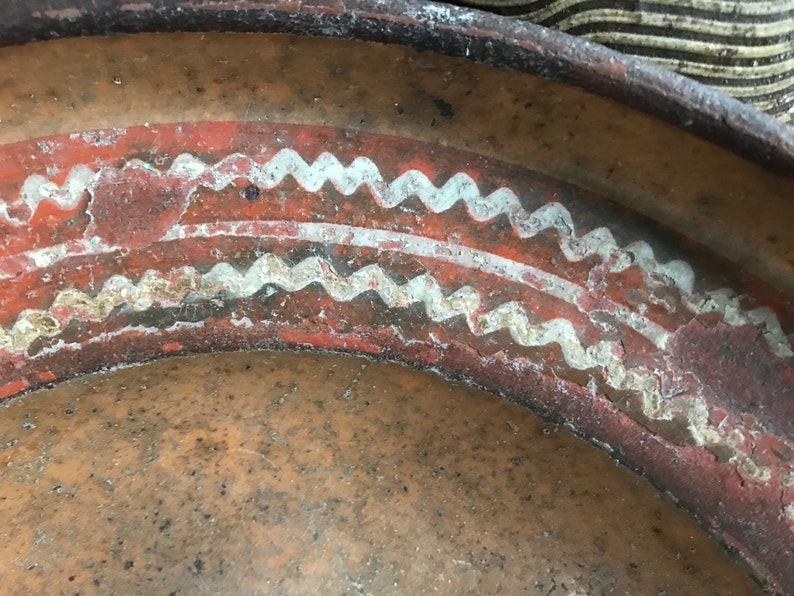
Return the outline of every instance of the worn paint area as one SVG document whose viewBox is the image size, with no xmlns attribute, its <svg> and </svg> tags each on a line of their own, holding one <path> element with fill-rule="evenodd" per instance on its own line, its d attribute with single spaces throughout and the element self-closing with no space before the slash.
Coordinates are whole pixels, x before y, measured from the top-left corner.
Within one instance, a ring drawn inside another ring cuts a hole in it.
<svg viewBox="0 0 794 596">
<path fill-rule="evenodd" d="M 0 376 L 0 396 L 9 397 L 80 372 L 182 352 L 295 345 L 348 351 L 438 368 L 449 375 L 467 378 L 569 423 L 579 431 L 609 446 L 687 502 L 714 495 L 714 477 L 724 482 L 725 503 L 702 506 L 701 515 L 718 520 L 727 535 L 750 532 L 744 519 L 762 503 L 766 512 L 751 521 L 783 545 L 793 538 L 794 454 L 790 423 L 794 371 L 790 333 L 793 315 L 782 296 L 755 279 L 724 274 L 724 264 L 705 251 L 594 194 L 522 168 L 461 151 L 404 139 L 321 127 L 209 122 L 106 130 L 40 139 L 0 147 Z"/>
</svg>

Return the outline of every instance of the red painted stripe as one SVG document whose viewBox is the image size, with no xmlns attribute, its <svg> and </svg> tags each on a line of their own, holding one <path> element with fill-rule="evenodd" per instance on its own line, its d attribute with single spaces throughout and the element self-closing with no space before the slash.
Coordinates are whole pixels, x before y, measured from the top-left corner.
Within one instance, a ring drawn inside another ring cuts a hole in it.
<svg viewBox="0 0 794 596">
<path fill-rule="evenodd" d="M 13 395 L 26 389 L 30 385 L 24 380 L 20 380 L 5 385 L 0 388 L 0 399 L 8 397 Z"/>
</svg>

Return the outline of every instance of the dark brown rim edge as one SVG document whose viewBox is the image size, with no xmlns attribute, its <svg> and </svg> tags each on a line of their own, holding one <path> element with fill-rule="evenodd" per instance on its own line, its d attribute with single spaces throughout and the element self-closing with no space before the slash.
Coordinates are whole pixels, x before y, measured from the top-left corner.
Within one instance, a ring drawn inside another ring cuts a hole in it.
<svg viewBox="0 0 794 596">
<path fill-rule="evenodd" d="M 369 0 L 284 0 L 272 3 L 210 2 L 123 4 L 115 0 L 95 0 L 90 8 L 76 8 L 77 0 L 36 0 L 30 5 L 0 3 L 0 46 L 66 36 L 163 31 L 222 31 L 288 33 L 398 44 L 568 83 L 655 115 L 779 172 L 794 175 L 794 132 L 770 117 L 692 81 L 590 43 L 524 23 L 444 5 L 408 1 L 380 2 Z M 669 490 L 746 556 L 770 582 L 770 589 L 789 590 L 792 567 L 788 565 L 791 523 L 780 514 L 781 494 L 770 484 L 726 486 L 715 471 L 720 467 L 706 452 L 684 448 L 667 450 L 666 443 L 645 440 L 654 434 L 615 411 L 611 419 L 602 418 L 582 394 L 584 415 L 568 409 L 570 400 L 556 400 L 550 391 L 548 400 L 524 404 L 551 417 L 571 423 L 581 433 L 598 441 L 607 427 L 615 439 L 603 442 L 625 446 L 625 462 L 653 479 L 669 474 L 670 483 L 659 485 Z M 467 378 L 509 397 L 527 380 L 520 375 L 513 378 L 493 362 L 465 361 L 466 349 L 459 354 L 440 349 L 436 362 L 397 345 L 389 351 L 371 347 L 387 345 L 386 339 L 376 334 L 370 343 L 361 343 L 366 334 L 296 335 L 295 329 L 285 328 L 281 335 L 238 337 L 226 349 L 295 348 L 308 347 L 374 355 L 436 369 L 450 376 Z M 55 380 L 97 368 L 98 361 L 113 365 L 141 361 L 172 354 L 224 349 L 218 334 L 198 335 L 191 329 L 170 332 L 162 328 L 140 353 L 97 343 L 90 359 L 76 363 L 69 357 L 63 370 L 34 369 L 39 381 Z M 20 381 L 6 386 L 6 396 L 25 390 Z M 637 432 L 630 436 L 623 424 L 632 424 Z M 758 490 L 759 500 L 751 500 L 746 495 Z M 722 345 L 718 332 L 714 334 L 713 345 Z M 133 345 L 141 340 L 127 337 Z"/>
<path fill-rule="evenodd" d="M 406 45 L 452 57 L 460 57 L 488 65 L 529 73 L 575 86 L 624 103 L 712 141 L 779 174 L 794 176 L 794 130 L 752 107 L 687 78 L 596 44 L 542 27 L 478 11 L 416 0 L 278 0 L 273 2 L 168 0 L 132 3 L 121 0 L 93 0 L 90 4 L 76 0 L 34 0 L 25 3 L 7 2 L 0 4 L 0 47 L 63 37 L 164 31 L 292 33 Z"/>
</svg>

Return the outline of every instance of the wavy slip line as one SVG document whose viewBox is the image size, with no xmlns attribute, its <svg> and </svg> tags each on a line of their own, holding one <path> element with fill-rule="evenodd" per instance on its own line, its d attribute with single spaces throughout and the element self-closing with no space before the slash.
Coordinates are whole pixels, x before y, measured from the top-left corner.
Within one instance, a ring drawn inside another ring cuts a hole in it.
<svg viewBox="0 0 794 596">
<path fill-rule="evenodd" d="M 84 193 L 100 175 L 101 171 L 95 172 L 84 165 L 77 165 L 71 169 L 64 183 L 60 186 L 37 174 L 29 176 L 24 182 L 20 191 L 19 199 L 14 203 L 26 205 L 32 216 L 36 211 L 40 203 L 44 200 L 48 200 L 57 204 L 61 209 L 70 210 L 77 206 Z M 19 225 L 25 225 L 27 221 L 9 216 L 5 203 L 0 203 L 0 212 L 7 221 Z"/>
<path fill-rule="evenodd" d="M 377 265 L 366 266 L 345 277 L 338 275 L 329 262 L 319 257 L 310 257 L 293 266 L 271 253 L 261 256 L 246 272 L 240 272 L 228 263 L 219 263 L 203 276 L 190 266 L 164 275 L 149 269 L 136 285 L 120 274 L 109 278 L 95 298 L 73 288 L 58 294 L 49 311 L 31 310 L 24 311 L 10 331 L 0 327 L 0 347 L 15 353 L 24 352 L 37 337 L 54 337 L 73 319 L 103 321 L 113 309 L 125 304 L 134 311 L 142 311 L 157 305 L 162 307 L 177 306 L 187 301 L 206 300 L 223 292 L 237 298 L 250 297 L 270 284 L 279 286 L 289 292 L 297 292 L 314 283 L 320 284 L 335 301 L 348 302 L 369 291 L 375 291 L 389 308 L 404 308 L 419 303 L 423 304 L 427 315 L 432 321 L 441 323 L 457 316 L 463 317 L 472 333 L 478 337 L 505 329 L 518 345 L 534 347 L 557 343 L 568 366 L 580 370 L 601 368 L 606 383 L 616 389 L 631 391 L 640 396 L 643 415 L 656 420 L 669 420 L 678 415 L 686 418 L 691 435 L 698 444 L 719 444 L 727 446 L 748 475 L 763 479 L 771 477 L 771 468 L 757 466 L 746 454 L 736 447 L 744 441 L 744 435 L 737 429 L 726 432 L 710 424 L 708 408 L 702 398 L 691 396 L 663 397 L 653 371 L 626 367 L 620 356 L 620 348 L 616 342 L 602 341 L 584 348 L 569 320 L 559 318 L 538 323 L 532 322 L 525 308 L 517 302 L 509 302 L 489 311 L 484 311 L 481 297 L 475 289 L 465 286 L 447 296 L 432 275 L 422 274 L 401 285 L 396 283 Z"/>
<path fill-rule="evenodd" d="M 210 238 L 222 235 L 281 238 L 284 233 L 282 227 L 289 226 L 289 238 L 318 243 L 371 248 L 387 251 L 395 250 L 402 254 L 430 258 L 462 267 L 475 270 L 518 284 L 529 287 L 570 304 L 590 317 L 593 311 L 582 306 L 587 293 L 585 288 L 555 275 L 523 263 L 484 251 L 460 245 L 452 246 L 448 243 L 421 236 L 389 231 L 337 224 L 310 222 L 279 222 L 244 221 L 240 222 L 220 222 L 187 226 L 175 226 L 164 236 L 165 241 L 187 238 Z M 618 322 L 627 326 L 653 343 L 660 349 L 664 349 L 670 333 L 658 324 L 620 304 L 604 299 L 598 306 L 599 310 L 609 312 Z"/>
<path fill-rule="evenodd" d="M 200 185 L 219 191 L 243 176 L 266 189 L 276 188 L 289 174 L 307 191 L 315 192 L 329 182 L 346 197 L 365 185 L 382 208 L 389 209 L 398 206 L 409 197 L 416 196 L 433 213 L 445 212 L 459 201 L 464 202 L 471 217 L 478 222 L 487 222 L 500 215 L 506 215 L 520 239 L 529 239 L 546 230 L 555 230 L 561 251 L 568 260 L 576 262 L 592 255 L 598 256 L 605 264 L 593 270 L 618 273 L 636 264 L 644 273 L 650 285 L 675 285 L 681 290 L 683 301 L 694 312 L 717 312 L 712 306 L 719 303 L 734 311 L 739 304 L 709 301 L 709 296 L 692 296 L 695 272 L 683 261 L 658 262 L 650 245 L 640 240 L 620 249 L 607 227 L 598 228 L 582 236 L 576 236 L 573 220 L 567 209 L 559 203 L 547 203 L 531 213 L 525 211 L 514 191 L 503 187 L 483 197 L 474 179 L 464 173 L 457 173 L 438 189 L 421 171 L 409 170 L 390 183 L 385 181 L 376 165 L 367 157 L 358 157 L 347 167 L 331 154 L 323 153 L 310 165 L 293 149 L 281 149 L 267 162 L 260 164 L 241 154 L 233 154 L 210 166 L 189 153 L 178 156 L 164 174 L 147 162 L 132 160 L 122 167 L 141 169 L 154 176 L 172 176 L 195 182 L 188 196 Z M 66 209 L 73 208 L 87 190 L 92 191 L 103 170 L 95 173 L 85 166 L 75 166 L 61 187 L 38 175 L 30 176 L 24 183 L 20 199 L 33 213 L 43 199 L 51 200 Z M 750 324 L 761 326 L 772 350 L 782 358 L 794 355 L 773 312 L 767 308 L 744 313 L 740 310 L 725 320 L 733 325 Z M 49 260 L 63 258 L 65 251 L 51 247 L 30 252 L 36 266 L 45 267 Z M 708 304 L 708 309 L 698 310 L 697 304 Z M 2 212 L 7 216 L 8 210 L 1 202 Z"/>
<path fill-rule="evenodd" d="M 579 261 L 594 254 L 610 264 L 610 271 L 619 272 L 635 264 L 656 281 L 670 280 L 684 291 L 692 292 L 694 275 L 690 267 L 680 260 L 662 264 L 656 261 L 650 246 L 643 242 L 634 243 L 621 251 L 607 227 L 598 228 L 580 237 L 576 236 L 574 223 L 568 210 L 559 203 L 549 203 L 528 214 L 513 191 L 502 187 L 483 197 L 474 179 L 464 173 L 457 173 L 438 189 L 421 171 L 409 170 L 390 183 L 386 182 L 374 162 L 366 157 L 357 157 L 346 167 L 331 153 L 322 153 L 311 165 L 292 149 L 282 149 L 262 165 L 241 154 L 233 154 L 210 166 L 190 154 L 180 154 L 164 174 L 149 163 L 135 159 L 126 163 L 122 169 L 141 169 L 154 176 L 177 177 L 217 191 L 229 186 L 236 178 L 244 177 L 266 189 L 276 188 L 289 174 L 307 191 L 316 192 L 329 182 L 343 195 L 349 196 L 364 185 L 382 208 L 392 209 L 414 195 L 433 213 L 445 212 L 459 201 L 465 202 L 471 217 L 481 224 L 501 215 L 507 215 L 520 238 L 527 239 L 547 230 L 556 230 L 562 252 L 568 260 Z M 63 185 L 59 186 L 38 175 L 31 176 L 25 181 L 19 198 L 15 203 L 24 203 L 33 214 L 42 200 L 51 200 L 64 209 L 74 208 L 87 190 L 92 191 L 103 170 L 94 173 L 84 165 L 73 168 Z M 5 206 L 1 212 L 9 222 L 20 225 L 28 222 L 10 217 Z"/>
<path fill-rule="evenodd" d="M 619 360 L 617 343 L 604 341 L 584 349 L 570 321 L 557 319 L 540 323 L 531 323 L 524 307 L 515 301 L 484 313 L 480 294 L 470 286 L 465 286 L 446 296 L 437 281 L 429 274 L 422 274 L 401 285 L 397 284 L 377 265 L 366 266 L 345 277 L 338 275 L 328 261 L 318 257 L 310 257 L 292 266 L 271 253 L 258 258 L 244 274 L 227 263 L 219 263 L 203 275 L 189 266 L 164 275 L 149 269 L 137 284 L 120 275 L 110 277 L 95 298 L 73 288 L 59 293 L 49 310 L 25 310 L 10 330 L 0 329 L 0 347 L 16 353 L 24 352 L 37 337 L 54 337 L 73 319 L 100 321 L 106 319 L 114 308 L 125 304 L 135 311 L 142 311 L 157 305 L 162 307 L 177 306 L 188 300 L 205 300 L 224 292 L 235 298 L 250 297 L 271 283 L 289 292 L 297 292 L 313 283 L 319 283 L 335 301 L 348 302 L 368 291 L 375 291 L 389 308 L 404 308 L 422 302 L 429 318 L 435 322 L 443 322 L 458 316 L 463 316 L 473 334 L 482 335 L 505 329 L 518 344 L 529 347 L 558 343 L 568 365 L 580 370 L 603 367 L 618 389 L 630 389 L 643 393 L 653 392 L 658 384 L 653 376 L 647 374 L 640 383 L 638 373 L 627 371 Z M 654 417 L 667 417 L 680 410 L 670 410 L 672 399 L 654 405 Z"/>
<path fill-rule="evenodd" d="M 296 239 L 371 248 L 378 248 L 385 245 L 397 244 L 401 253 L 437 259 L 464 267 L 478 270 L 523 285 L 527 285 L 579 308 L 579 302 L 586 292 L 585 288 L 542 270 L 486 252 L 464 246 L 453 246 L 425 237 L 346 225 L 306 222 L 229 221 L 173 227 L 163 239 L 170 240 L 189 238 L 209 238 L 223 235 L 265 237 L 273 234 L 271 228 L 289 224 Z M 691 298 L 682 295 L 682 303 L 695 313 L 723 313 L 725 322 L 734 326 L 749 324 L 759 327 L 771 350 L 780 357 L 792 356 L 786 337 L 773 312 L 765 307 L 746 312 L 740 306 L 741 297 L 729 290 L 724 289 Z M 610 313 L 621 323 L 629 327 L 655 344 L 663 350 L 670 334 L 659 325 L 619 304 L 612 303 Z M 541 283 L 528 283 L 527 279 L 537 280 Z M 635 250 L 641 255 L 642 247 Z"/>
<path fill-rule="evenodd" d="M 172 226 L 161 240 L 170 241 L 191 238 L 212 238 L 220 236 L 305 240 L 309 242 L 371 248 L 381 251 L 395 251 L 403 254 L 430 258 L 488 274 L 528 287 L 568 303 L 590 317 L 594 309 L 586 305 L 587 290 L 582 286 L 535 267 L 481 250 L 405 233 L 345 225 L 312 222 L 272 221 L 243 221 L 220 222 Z M 603 298 L 595 309 L 610 313 L 617 322 L 627 326 L 653 343 L 660 349 L 664 349 L 670 334 L 665 328 L 621 304 Z M 26 253 L 27 258 L 37 267 L 45 266 L 52 259 L 62 259 L 66 256 L 103 254 L 119 248 L 81 240 Z"/>
</svg>

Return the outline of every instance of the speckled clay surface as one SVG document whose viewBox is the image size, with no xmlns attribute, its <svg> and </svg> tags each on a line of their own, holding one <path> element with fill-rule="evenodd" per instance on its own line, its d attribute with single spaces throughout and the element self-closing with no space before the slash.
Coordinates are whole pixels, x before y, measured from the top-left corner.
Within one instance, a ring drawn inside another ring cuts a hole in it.
<svg viewBox="0 0 794 596">
<path fill-rule="evenodd" d="M 598 450 L 519 407 L 478 390 L 400 366 L 341 356 L 274 353 L 243 353 L 175 359 L 81 379 L 4 404 L 0 418 L 3 537 L 0 541 L 0 582 L 8 594 L 302 594 L 504 593 L 509 594 L 754 594 L 758 590 L 688 516 Z"/>
<path fill-rule="evenodd" d="M 793 291 L 794 243 L 785 217 L 794 193 L 794 178 L 773 174 L 710 143 L 608 99 L 544 79 L 397 46 L 286 35 L 187 34 L 119 36 L 105 38 L 69 39 L 0 49 L 0 143 L 68 133 L 178 122 L 227 121 L 276 122 L 335 127 L 421 140 L 495 157 L 588 187 L 684 233 L 788 291 Z"/>
<path fill-rule="evenodd" d="M 146 24 L 170 29 L 249 30 L 269 21 L 271 33 L 167 33 L 64 39 L 0 49 L 0 398 L 11 398 L 86 372 L 188 353 L 314 348 L 401 362 L 469 380 L 558 421 L 563 421 L 674 496 L 735 547 L 782 593 L 794 585 L 794 237 L 789 232 L 794 180 L 772 166 L 771 153 L 739 157 L 773 130 L 742 109 L 733 113 L 703 89 L 703 109 L 615 54 L 572 54 L 573 42 L 536 29 L 532 34 L 511 21 L 445 19 L 452 9 L 400 2 L 306 0 L 262 4 L 220 3 L 223 21 L 197 22 L 214 4 Z M 261 501 L 252 488 L 229 484 L 236 460 L 212 459 L 226 452 L 216 436 L 202 436 L 209 468 L 217 463 L 223 476 L 201 485 L 203 492 L 226 484 L 241 506 L 233 516 L 248 529 L 259 527 L 239 514 Z M 90 32 L 92 16 L 68 9 L 31 15 L 29 24 L 47 36 Z M 159 529 L 168 499 L 132 484 L 125 489 L 137 517 L 125 526 Z M 302 494 L 323 494 L 274 511 L 308 513 L 301 540 L 331 489 L 327 468 Z M 205 583 L 221 559 L 201 543 L 195 554 L 173 545 Z M 182 480 L 156 466 L 182 454 L 158 448 L 146 466 L 164 494 Z M 51 499 L 82 493 L 95 481 L 47 479 Z M 222 528 L 213 539 L 232 542 L 225 568 L 247 559 L 241 534 Z M 126 5 L 124 32 L 156 16 L 146 5 Z M 156 564 L 116 546 L 128 573 Z M 106 428 L 109 445 L 155 423 Z M 271 465 L 274 482 L 299 481 L 291 462 Z M 179 398 L 178 415 L 167 415 L 169 432 L 198 410 Z M 233 401 L 195 396 L 218 409 L 218 419 L 237 414 Z M 233 455 L 275 461 L 259 441 Z M 568 568 L 564 576 L 584 591 L 601 589 Z M 790 138 L 773 138 L 765 148 L 785 158 Z M 304 544 L 277 540 L 284 562 Z M 295 410 L 296 420 L 314 416 L 314 399 Z M 501 508 L 517 529 L 519 505 Z M 30 446 L 30 458 L 48 457 L 42 443 Z M 580 82 L 594 93 L 544 79 Z M 466 524 L 491 533 L 489 519 Z M 35 433 L 61 419 L 43 416 Z M 346 553 L 360 570 L 367 557 Z M 415 532 L 398 545 L 415 549 Z M 621 527 L 641 527 L 621 513 Z M 242 432 L 243 423 L 229 424 L 227 433 Z"/>
</svg>

